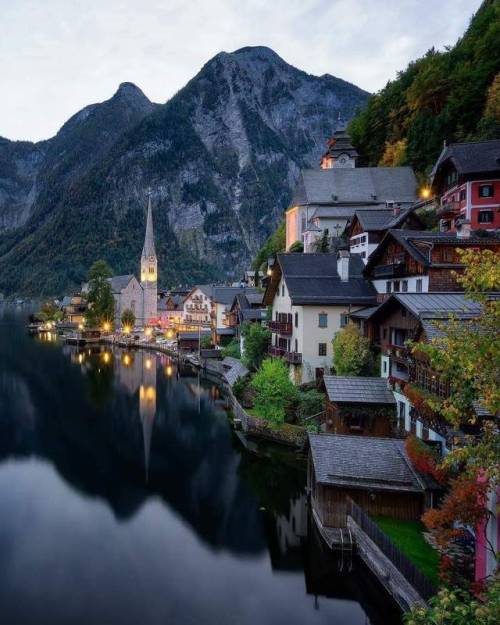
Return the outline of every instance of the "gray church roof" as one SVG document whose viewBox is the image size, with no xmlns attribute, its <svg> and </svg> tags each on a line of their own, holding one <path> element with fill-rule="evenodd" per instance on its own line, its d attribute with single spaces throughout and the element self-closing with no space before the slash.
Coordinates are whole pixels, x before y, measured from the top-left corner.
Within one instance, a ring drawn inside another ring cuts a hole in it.
<svg viewBox="0 0 500 625">
<path fill-rule="evenodd" d="M 112 291 L 115 294 L 119 294 L 122 290 L 126 288 L 131 280 L 135 278 L 133 274 L 124 275 L 114 276 L 108 279 L 111 285 Z"/>
<path fill-rule="evenodd" d="M 309 440 L 313 465 L 317 483 L 351 488 L 414 492 L 424 492 L 424 483 L 412 466 L 405 452 L 404 441 L 399 439 L 327 434 L 309 434 Z"/>
<path fill-rule="evenodd" d="M 388 388 L 386 379 L 378 377 L 328 376 L 324 376 L 324 382 L 329 401 L 337 403 L 359 403 L 382 404 L 395 404 L 394 394 Z"/>
<path fill-rule="evenodd" d="M 302 171 L 290 206 L 316 204 L 379 204 L 391 201 L 402 203 L 413 203 L 416 199 L 417 182 L 412 167 L 367 167 L 365 168 L 340 168 L 305 170 Z"/>
<path fill-rule="evenodd" d="M 147 257 L 156 256 L 154 240 L 153 223 L 152 216 L 151 199 L 151 195 L 149 195 L 148 203 L 147 216 L 145 237 L 144 244 L 142 252 L 142 257 Z"/>
</svg>

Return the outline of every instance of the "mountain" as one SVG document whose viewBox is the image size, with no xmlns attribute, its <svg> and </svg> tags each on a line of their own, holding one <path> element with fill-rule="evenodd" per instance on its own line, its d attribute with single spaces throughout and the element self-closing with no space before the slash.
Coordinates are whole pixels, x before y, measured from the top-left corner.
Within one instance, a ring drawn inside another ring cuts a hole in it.
<svg viewBox="0 0 500 625">
<path fill-rule="evenodd" d="M 348 120 L 367 101 L 368 93 L 329 74 L 317 78 L 292 67 L 269 48 L 253 47 L 214 56 L 183 89 L 164 105 L 151 104 L 137 87 L 125 83 L 109 101 L 87 107 L 71 118 L 54 138 L 39 144 L 20 145 L 3 140 L 0 146 L 0 214 L 5 233 L 0 237 L 0 292 L 13 293 L 53 294 L 80 284 L 94 259 L 104 257 L 117 273 L 136 272 L 142 245 L 145 217 L 146 190 L 151 187 L 161 285 L 170 285 L 239 275 L 266 237 L 273 231 L 288 201 L 300 167 L 317 166 L 327 138 L 333 133 L 339 116 Z"/>
<path fill-rule="evenodd" d="M 370 98 L 366 108 L 353 119 L 349 127 L 351 137 L 360 154 L 360 165 L 412 165 L 421 175 L 428 173 L 442 148 L 444 140 L 451 142 L 500 138 L 500 25 L 500 0 L 484 0 L 464 34 L 453 47 L 441 52 L 431 49 L 421 58 L 413 62 L 382 90 Z"/>
</svg>

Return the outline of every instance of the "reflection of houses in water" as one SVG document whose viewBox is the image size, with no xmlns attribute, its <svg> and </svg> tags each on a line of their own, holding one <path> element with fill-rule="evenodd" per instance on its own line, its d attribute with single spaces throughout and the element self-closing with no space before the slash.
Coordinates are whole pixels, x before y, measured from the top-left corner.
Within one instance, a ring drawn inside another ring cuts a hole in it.
<svg viewBox="0 0 500 625">
<path fill-rule="evenodd" d="M 300 548 L 302 539 L 307 536 L 307 511 L 305 494 L 300 497 L 290 501 L 290 507 L 288 515 L 279 515 L 276 519 L 276 529 L 278 540 L 279 549 L 282 554 L 286 554 L 291 549 L 295 549 Z"/>
<path fill-rule="evenodd" d="M 156 356 L 147 354 L 141 354 L 142 358 L 142 375 L 139 393 L 139 411 L 142 424 L 144 449 L 145 471 L 147 482 L 149 475 L 149 464 L 152 434 L 156 412 Z"/>
</svg>

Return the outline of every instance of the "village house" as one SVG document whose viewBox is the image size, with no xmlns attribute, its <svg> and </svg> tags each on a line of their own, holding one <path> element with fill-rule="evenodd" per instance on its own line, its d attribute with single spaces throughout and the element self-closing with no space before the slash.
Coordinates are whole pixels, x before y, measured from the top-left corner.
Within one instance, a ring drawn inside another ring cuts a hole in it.
<svg viewBox="0 0 500 625">
<path fill-rule="evenodd" d="M 235 295 L 231 307 L 226 311 L 223 322 L 226 327 L 233 328 L 235 333 L 235 337 L 240 339 L 240 346 L 243 350 L 243 338 L 241 330 L 244 323 L 257 323 L 261 324 L 267 320 L 267 308 L 263 306 L 263 292 L 247 293 L 240 292 Z"/>
<path fill-rule="evenodd" d="M 436 213 L 440 219 L 440 230 L 454 232 L 463 221 L 469 222 L 472 230 L 500 230 L 500 140 L 479 142 L 455 143 L 444 147 L 431 173 L 432 191 L 441 199 Z"/>
<path fill-rule="evenodd" d="M 226 320 L 234 300 L 237 295 L 244 295 L 250 303 L 251 300 L 261 305 L 262 299 L 262 293 L 255 288 L 243 286 L 214 286 L 212 293 L 212 308 L 211 319 L 212 341 L 215 346 L 229 339 L 223 337 L 231 338 L 236 336 L 236 326 L 227 325 Z"/>
<path fill-rule="evenodd" d="M 421 341 L 426 342 L 439 335 L 437 324 L 449 323 L 450 315 L 459 320 L 465 321 L 475 318 L 480 312 L 480 304 L 466 298 L 463 293 L 401 293 L 392 295 L 378 307 L 371 309 L 371 313 L 363 318 L 367 332 L 381 353 L 381 376 L 388 381 L 393 391 L 397 407 L 397 419 L 398 429 L 404 432 L 412 433 L 425 440 L 439 441 L 445 447 L 450 445 L 450 437 L 453 433 L 449 425 L 437 416 L 420 401 L 415 405 L 416 399 L 429 395 L 444 398 L 450 393 L 450 385 L 431 369 L 427 360 L 423 355 L 418 353 L 412 354 L 407 344 L 408 341 Z M 359 324 L 359 313 L 352 314 L 352 321 Z"/>
<path fill-rule="evenodd" d="M 350 312 L 376 303 L 376 291 L 368 281 L 363 278 L 362 272 L 364 265 L 362 259 L 357 255 L 350 256 L 347 251 L 341 251 L 337 254 L 296 254 L 290 253 L 278 254 L 272 267 L 263 301 L 264 305 L 272 307 L 271 319 L 267 324 L 272 333 L 272 343 L 269 349 L 271 355 L 283 358 L 290 366 L 291 379 L 298 384 L 320 378 L 331 369 L 333 356 L 332 341 L 334 335 L 347 323 Z"/>
<path fill-rule="evenodd" d="M 175 289 L 167 292 L 160 292 L 158 300 L 158 317 L 162 327 L 175 326 L 183 325 L 184 319 L 184 301 L 190 292 L 188 289 Z"/>
<path fill-rule="evenodd" d="M 418 520 L 426 508 L 434 505 L 434 493 L 441 489 L 429 475 L 420 475 L 413 466 L 406 452 L 404 440 L 399 439 L 341 435 L 337 434 L 309 434 L 308 486 L 310 493 L 314 520 L 320 527 L 341 528 L 346 526 L 348 496 L 370 516 L 383 516 L 404 520 Z"/>
<path fill-rule="evenodd" d="M 77 325 L 85 322 L 85 316 L 88 307 L 85 299 L 79 294 L 69 296 L 64 296 L 64 297 L 60 305 L 60 309 L 63 314 L 63 319 L 65 323 Z"/>
<path fill-rule="evenodd" d="M 326 425 L 327 431 L 337 434 L 345 434 L 382 437 L 392 435 L 396 419 L 396 402 L 393 394 L 388 386 L 387 379 L 376 377 L 335 376 L 325 375 L 323 379 L 323 387 L 325 391 L 326 409 Z"/>
<path fill-rule="evenodd" d="M 402 210 L 412 206 L 416 200 L 417 183 L 413 170 L 409 167 L 373 167 L 355 168 L 355 160 L 357 155 L 353 147 L 342 138 L 342 144 L 334 142 L 330 144 L 328 153 L 322 158 L 322 168 L 302 170 L 290 206 L 286 212 L 286 251 L 297 241 L 303 242 L 306 253 L 314 250 L 315 243 L 324 232 L 333 241 L 342 235 L 348 222 L 353 216 L 357 209 L 371 210 L 392 208 L 398 205 Z M 340 151 L 337 155 L 337 145 Z"/>
<path fill-rule="evenodd" d="M 368 210 L 364 209 L 356 210 L 354 215 L 347 227 L 347 235 L 349 239 L 349 248 L 351 253 L 360 255 L 364 262 L 366 263 L 370 255 L 378 246 L 380 242 L 388 230 L 395 229 L 423 230 L 424 226 L 422 222 L 415 211 L 415 207 L 409 208 L 402 210 L 398 204 L 391 209 L 372 209 Z"/>
<path fill-rule="evenodd" d="M 364 273 L 382 297 L 391 293 L 421 293 L 460 290 L 453 272 L 462 272 L 464 267 L 457 252 L 457 248 L 463 249 L 470 248 L 500 250 L 500 239 L 494 235 L 486 236 L 478 236 L 471 233 L 467 225 L 463 225 L 459 232 L 445 233 L 396 229 L 388 231 L 377 248 L 370 255 Z"/>
<path fill-rule="evenodd" d="M 212 299 L 213 285 L 199 285 L 192 288 L 183 301 L 183 311 L 182 316 L 183 320 L 186 325 L 200 325 L 208 328 L 210 325 L 212 306 Z"/>
</svg>

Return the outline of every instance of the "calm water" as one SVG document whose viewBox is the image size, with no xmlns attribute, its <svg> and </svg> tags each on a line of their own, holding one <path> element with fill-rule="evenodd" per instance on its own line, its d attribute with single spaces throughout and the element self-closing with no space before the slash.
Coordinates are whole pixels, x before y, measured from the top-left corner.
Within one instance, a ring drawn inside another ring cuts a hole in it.
<svg viewBox="0 0 500 625">
<path fill-rule="evenodd" d="M 400 622 L 396 611 L 363 566 L 358 561 L 338 560 L 323 552 L 312 531 L 309 535 L 304 495 L 305 465 L 292 453 L 267 447 L 254 454 L 246 451 L 231 430 L 218 388 L 189 371 L 180 371 L 167 357 L 143 352 L 126 353 L 119 350 L 77 350 L 51 340 L 32 338 L 25 333 L 23 313 L 0 307 L 0 621 L 1 625 L 80 625 L 300 624 L 359 625 L 369 623 L 389 625 Z"/>
</svg>

